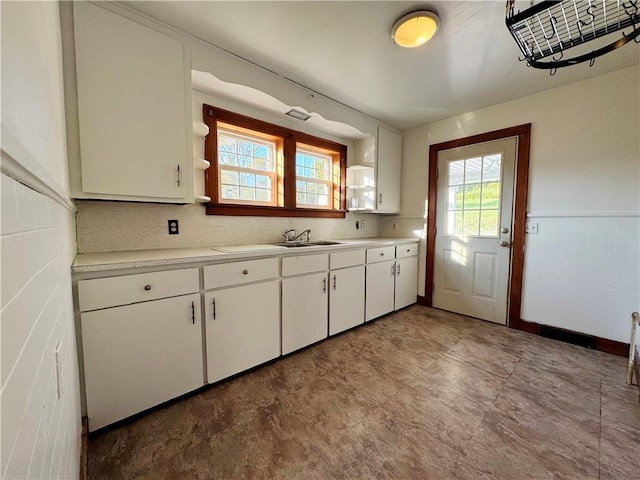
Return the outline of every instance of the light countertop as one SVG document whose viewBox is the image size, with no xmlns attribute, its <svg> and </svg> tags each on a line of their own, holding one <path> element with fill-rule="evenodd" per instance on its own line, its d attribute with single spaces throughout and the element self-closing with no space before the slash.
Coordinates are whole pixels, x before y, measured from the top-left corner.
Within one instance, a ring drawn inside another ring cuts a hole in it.
<svg viewBox="0 0 640 480">
<path fill-rule="evenodd" d="M 72 273 L 84 273 L 124 269 L 207 262 L 215 262 L 268 256 L 297 255 L 304 253 L 312 253 L 326 252 L 363 247 L 372 247 L 417 242 L 418 238 L 365 238 L 358 239 L 335 240 L 338 244 L 330 245 L 306 246 L 302 248 L 291 248 L 270 244 L 223 246 L 188 248 L 125 251 L 96 253 L 85 253 L 77 255 L 72 266 Z"/>
</svg>

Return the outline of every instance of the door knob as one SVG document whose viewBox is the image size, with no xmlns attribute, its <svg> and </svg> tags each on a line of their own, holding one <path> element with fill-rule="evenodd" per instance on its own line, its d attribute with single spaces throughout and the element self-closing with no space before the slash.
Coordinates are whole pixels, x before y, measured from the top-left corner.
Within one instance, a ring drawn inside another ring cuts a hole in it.
<svg viewBox="0 0 640 480">
<path fill-rule="evenodd" d="M 502 227 L 501 229 L 501 233 L 505 234 L 509 233 L 509 228 L 505 227 Z"/>
<path fill-rule="evenodd" d="M 501 240 L 499 243 L 500 246 L 503 247 L 508 247 L 510 246 L 510 242 L 509 242 L 505 240 Z"/>
</svg>

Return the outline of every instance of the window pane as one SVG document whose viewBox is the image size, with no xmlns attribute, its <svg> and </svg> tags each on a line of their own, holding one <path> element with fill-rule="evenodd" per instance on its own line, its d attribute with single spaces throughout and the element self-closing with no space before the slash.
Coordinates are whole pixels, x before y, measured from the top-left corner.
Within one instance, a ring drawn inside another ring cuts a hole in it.
<svg viewBox="0 0 640 480">
<path fill-rule="evenodd" d="M 296 188 L 297 192 L 306 192 L 306 182 L 301 181 L 297 181 L 296 184 Z"/>
<path fill-rule="evenodd" d="M 308 182 L 307 185 L 307 192 L 310 193 L 318 193 L 317 189 L 317 185 L 316 183 Z"/>
<path fill-rule="evenodd" d="M 449 209 L 463 209 L 463 193 L 464 191 L 462 186 L 453 186 L 448 188 L 447 203 Z"/>
<path fill-rule="evenodd" d="M 222 185 L 222 198 L 225 199 L 238 199 L 239 197 L 239 191 L 237 186 Z"/>
<path fill-rule="evenodd" d="M 495 154 L 483 157 L 483 182 L 491 181 L 500 180 L 501 166 L 501 154 Z"/>
<path fill-rule="evenodd" d="M 226 135 L 220 131 L 219 135 L 218 144 L 219 151 L 224 152 L 235 153 L 237 150 L 237 142 L 235 138 Z"/>
<path fill-rule="evenodd" d="M 480 208 L 480 204 L 481 184 L 473 184 L 471 185 L 465 185 L 464 190 L 464 210 L 472 209 L 476 209 Z"/>
<path fill-rule="evenodd" d="M 482 162 L 482 158 L 472 158 L 466 160 L 465 165 L 465 184 L 467 184 L 481 181 Z"/>
<path fill-rule="evenodd" d="M 301 192 L 297 192 L 296 195 L 296 203 L 299 204 L 304 204 L 305 202 L 305 193 Z"/>
<path fill-rule="evenodd" d="M 464 210 L 464 218 L 463 235 L 468 236 L 476 236 L 479 234 L 480 222 L 480 210 Z"/>
<path fill-rule="evenodd" d="M 464 160 L 459 160 L 450 162 L 448 166 L 448 185 L 459 185 L 463 183 L 464 177 Z"/>
<path fill-rule="evenodd" d="M 448 211 L 447 214 L 447 222 L 446 235 L 462 235 L 463 225 L 463 211 Z"/>
<path fill-rule="evenodd" d="M 257 201 L 270 202 L 271 200 L 271 190 L 265 189 L 256 189 L 256 199 Z"/>
<path fill-rule="evenodd" d="M 246 187 L 251 187 L 255 186 L 255 175 L 253 174 L 241 172 L 240 175 L 240 185 Z"/>
<path fill-rule="evenodd" d="M 262 145 L 254 145 L 254 148 L 253 155 L 255 158 L 264 159 L 268 161 L 269 159 L 269 151 L 266 146 Z"/>
<path fill-rule="evenodd" d="M 328 202 L 329 198 L 327 195 L 319 195 L 318 198 L 318 205 L 327 206 L 328 206 Z"/>
<path fill-rule="evenodd" d="M 254 168 L 260 170 L 266 171 L 270 171 L 272 170 L 271 166 L 271 162 L 268 160 L 259 158 L 255 158 L 257 159 L 254 159 Z"/>
<path fill-rule="evenodd" d="M 486 183 L 482 185 L 482 208 L 499 208 L 500 196 L 500 182 L 492 182 L 490 183 Z"/>
<path fill-rule="evenodd" d="M 313 194 L 307 194 L 306 196 L 305 203 L 309 205 L 316 205 L 317 203 L 317 195 Z"/>
<path fill-rule="evenodd" d="M 252 156 L 253 152 L 253 144 L 249 142 L 245 141 L 242 141 L 238 142 L 238 153 L 242 155 L 248 156 Z"/>
<path fill-rule="evenodd" d="M 235 154 L 227 153 L 221 153 L 219 156 L 219 163 L 223 165 L 228 165 L 237 166 L 237 157 Z"/>
<path fill-rule="evenodd" d="M 246 187 L 241 187 L 240 190 L 240 199 L 243 200 L 250 201 L 255 200 L 255 190 L 254 188 Z"/>
<path fill-rule="evenodd" d="M 222 170 L 221 173 L 221 179 L 223 184 L 230 184 L 237 185 L 239 180 L 238 173 L 237 171 L 226 170 Z"/>
<path fill-rule="evenodd" d="M 485 236 L 490 236 L 494 237 L 498 235 L 498 222 L 499 210 L 481 210 L 481 218 L 480 235 Z"/>
<path fill-rule="evenodd" d="M 263 175 L 256 175 L 255 177 L 256 185 L 257 187 L 270 189 L 271 187 L 271 178 L 267 176 Z"/>
</svg>

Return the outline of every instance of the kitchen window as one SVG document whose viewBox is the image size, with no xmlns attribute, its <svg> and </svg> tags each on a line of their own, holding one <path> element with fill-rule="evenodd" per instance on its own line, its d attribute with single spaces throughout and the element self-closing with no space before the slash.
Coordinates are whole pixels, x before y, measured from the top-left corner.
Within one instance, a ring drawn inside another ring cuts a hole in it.
<svg viewBox="0 0 640 480">
<path fill-rule="evenodd" d="M 207 214 L 232 215 L 323 217 L 330 218 L 345 218 L 346 146 L 330 141 L 207 105 L 203 105 L 203 116 L 210 130 L 205 140 L 205 157 L 212 164 L 206 174 L 206 191 L 211 200 L 206 206 Z"/>
</svg>

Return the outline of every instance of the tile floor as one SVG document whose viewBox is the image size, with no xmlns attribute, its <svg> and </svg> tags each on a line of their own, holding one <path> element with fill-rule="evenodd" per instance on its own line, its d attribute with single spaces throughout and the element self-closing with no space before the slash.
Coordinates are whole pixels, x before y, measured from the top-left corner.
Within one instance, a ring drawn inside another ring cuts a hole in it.
<svg viewBox="0 0 640 480">
<path fill-rule="evenodd" d="M 194 395 L 90 439 L 88 479 L 378 479 L 623 479 L 640 478 L 640 407 L 637 387 L 624 384 L 627 360 L 433 309 L 412 306 Z"/>
</svg>

